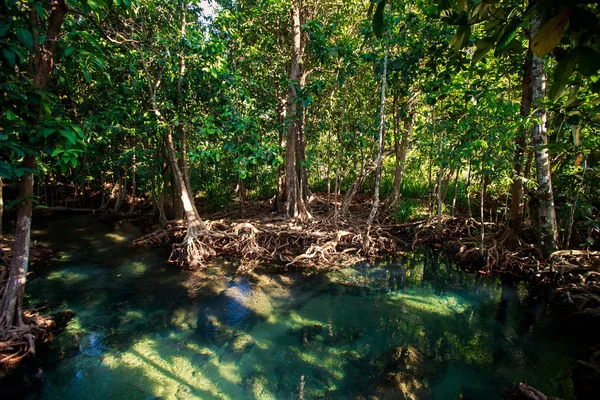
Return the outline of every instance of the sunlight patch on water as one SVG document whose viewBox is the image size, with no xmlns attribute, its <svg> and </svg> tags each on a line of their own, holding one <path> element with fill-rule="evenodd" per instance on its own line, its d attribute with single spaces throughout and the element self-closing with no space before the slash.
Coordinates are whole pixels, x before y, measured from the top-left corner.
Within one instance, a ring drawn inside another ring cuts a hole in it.
<svg viewBox="0 0 600 400">
<path fill-rule="evenodd" d="M 120 275 L 127 277 L 133 277 L 142 275 L 146 272 L 148 267 L 143 263 L 137 261 L 133 261 L 120 265 L 117 270 Z"/>
<path fill-rule="evenodd" d="M 51 280 L 58 280 L 65 284 L 72 284 L 84 281 L 90 277 L 84 273 L 78 272 L 73 272 L 69 270 L 56 270 L 48 274 L 45 279 Z"/>
<path fill-rule="evenodd" d="M 125 236 L 119 234 L 113 233 L 107 233 L 109 234 L 105 234 L 105 238 L 109 239 L 114 242 L 117 243 L 124 243 L 128 241 L 129 239 Z"/>
</svg>

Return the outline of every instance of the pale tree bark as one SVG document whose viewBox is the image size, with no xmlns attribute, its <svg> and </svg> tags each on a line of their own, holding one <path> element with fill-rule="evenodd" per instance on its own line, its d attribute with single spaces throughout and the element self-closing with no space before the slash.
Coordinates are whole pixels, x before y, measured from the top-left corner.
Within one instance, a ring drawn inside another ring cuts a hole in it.
<svg viewBox="0 0 600 400">
<path fill-rule="evenodd" d="M 274 207 L 277 212 L 281 214 L 285 214 L 285 209 L 286 183 L 285 179 L 286 167 L 286 163 L 284 162 L 278 166 L 278 181 L 277 192 L 274 203 Z M 287 100 L 283 95 L 279 100 L 278 111 L 279 133 L 279 148 L 282 153 L 282 157 L 285 161 L 285 153 L 287 149 L 286 142 L 286 136 L 284 131 L 285 119 L 287 111 L 287 107 L 286 104 Z"/>
<path fill-rule="evenodd" d="M 440 158 L 440 164 L 438 172 L 436 193 L 437 213 L 437 227 L 438 231 L 441 231 L 442 225 L 442 183 L 444 172 L 443 164 Z M 439 135 L 438 146 L 438 155 L 442 155 L 443 139 L 444 135 L 444 131 L 442 130 Z"/>
<path fill-rule="evenodd" d="M 530 132 L 534 150 L 538 190 L 539 205 L 538 214 L 539 244 L 543 254 L 547 256 L 558 249 L 558 233 L 554 202 L 549 156 L 546 147 L 548 140 L 546 126 L 546 111 L 539 102 L 544 99 L 546 83 L 543 60 L 535 55 L 532 59 L 532 103 L 536 108 L 533 114 L 534 122 Z M 541 12 L 537 11 L 531 21 L 530 34 L 530 43 L 534 39 L 539 29 L 542 18 Z"/>
<path fill-rule="evenodd" d="M 395 137 L 395 152 L 396 162 L 392 194 L 390 198 L 389 207 L 392 208 L 397 205 L 400 197 L 400 190 L 403 178 L 407 155 L 410 144 L 414 123 L 414 111 L 409 111 L 407 116 L 403 123 L 402 137 L 400 142 L 398 142 L 398 136 Z"/>
<path fill-rule="evenodd" d="M 472 161 L 470 158 L 468 166 L 467 180 L 465 188 L 466 194 L 467 218 L 472 218 L 472 210 L 470 196 L 469 192 L 471 184 L 472 165 Z"/>
<path fill-rule="evenodd" d="M 299 106 L 298 91 L 302 76 L 301 71 L 301 67 L 303 52 L 302 40 L 301 17 L 302 10 L 299 0 L 293 0 L 292 5 L 293 37 L 292 44 L 293 44 L 290 74 L 290 84 L 288 92 L 287 113 L 288 127 L 285 166 L 285 188 L 286 194 L 285 209 L 285 213 L 288 218 L 295 218 L 308 219 L 311 217 L 306 207 L 303 195 L 302 184 L 303 186 L 301 159 L 304 150 L 300 147 L 304 145 L 304 140 L 299 134 L 299 129 L 301 122 L 302 114 Z"/>
<path fill-rule="evenodd" d="M 365 246 L 369 245 L 370 237 L 370 231 L 379 206 L 380 198 L 380 187 L 382 163 L 384 150 L 385 118 L 386 82 L 387 84 L 387 72 L 389 52 L 389 48 L 385 43 L 384 45 L 386 48 L 384 58 L 382 79 L 381 88 L 380 114 L 378 144 L 378 152 L 376 166 L 375 187 L 373 197 L 373 205 L 367 220 L 364 241 Z"/>
<path fill-rule="evenodd" d="M 0 326 L 22 325 L 22 305 L 29 259 L 29 249 L 33 203 L 33 178 L 31 174 L 26 173 L 19 179 L 19 195 L 20 201 L 18 211 L 12 262 L 9 277 L 4 295 L 0 302 Z M 64 0 L 56 0 L 51 3 L 51 8 L 47 25 L 45 44 L 35 44 L 34 49 L 38 49 L 32 56 L 35 67 L 33 81 L 36 88 L 41 91 L 45 91 L 53 64 L 53 59 L 56 49 L 63 21 L 68 8 Z M 26 155 L 22 163 L 23 167 L 33 170 L 35 166 L 35 155 Z M 36 118 L 31 123 L 36 126 L 39 110 L 35 111 Z M 32 25 L 37 26 L 37 19 L 32 19 Z M 32 18 L 36 18 L 36 13 L 32 12 Z"/>
<path fill-rule="evenodd" d="M 137 167 L 136 162 L 135 148 L 134 151 L 132 155 L 131 165 L 132 173 L 132 199 L 129 211 L 129 214 L 133 214 L 135 212 L 136 200 L 136 189 L 137 191 L 136 184 L 137 186 L 136 177 L 136 171 Z"/>
</svg>

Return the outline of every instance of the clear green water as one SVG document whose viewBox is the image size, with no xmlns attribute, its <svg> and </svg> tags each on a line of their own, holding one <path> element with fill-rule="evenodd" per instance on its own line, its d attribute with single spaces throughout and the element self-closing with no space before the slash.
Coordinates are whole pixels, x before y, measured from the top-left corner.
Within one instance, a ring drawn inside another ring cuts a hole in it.
<svg viewBox="0 0 600 400">
<path fill-rule="evenodd" d="M 54 248 L 62 258 L 53 261 L 28 284 L 29 301 L 34 304 L 45 303 L 52 311 L 72 309 L 77 315 L 46 349 L 42 349 L 40 362 L 29 368 L 36 377 L 24 377 L 26 384 L 5 380 L 0 387 L 6 393 L 36 399 L 351 399 L 375 396 L 380 399 L 412 398 L 463 399 L 501 398 L 502 389 L 523 380 L 550 395 L 573 398 L 570 374 L 576 342 L 569 340 L 543 307 L 530 301 L 525 286 L 502 285 L 501 280 L 460 273 L 430 252 L 415 254 L 402 260 L 375 265 L 360 265 L 330 274 L 306 277 L 294 271 L 282 276 L 259 272 L 247 277 L 233 277 L 225 265 L 211 267 L 204 273 L 181 272 L 166 263 L 167 249 L 127 248 L 127 244 L 140 233 L 125 223 L 110 227 L 91 216 L 77 216 L 54 222 L 34 221 L 33 238 Z"/>
</svg>

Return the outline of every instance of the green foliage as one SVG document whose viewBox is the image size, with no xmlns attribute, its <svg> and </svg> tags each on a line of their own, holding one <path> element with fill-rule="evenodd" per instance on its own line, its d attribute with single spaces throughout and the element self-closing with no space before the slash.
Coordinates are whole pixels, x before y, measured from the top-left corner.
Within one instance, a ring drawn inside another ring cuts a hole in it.
<svg viewBox="0 0 600 400">
<path fill-rule="evenodd" d="M 427 216 L 426 208 L 423 204 L 421 200 L 410 198 L 403 198 L 398 204 L 395 213 L 396 220 L 400 223 L 404 223 L 412 220 L 416 220 Z"/>
</svg>

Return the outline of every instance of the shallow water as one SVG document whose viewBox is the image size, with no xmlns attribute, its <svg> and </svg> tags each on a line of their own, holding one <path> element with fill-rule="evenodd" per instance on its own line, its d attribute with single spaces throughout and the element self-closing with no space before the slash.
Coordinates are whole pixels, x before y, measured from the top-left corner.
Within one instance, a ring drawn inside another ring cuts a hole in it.
<svg viewBox="0 0 600 400">
<path fill-rule="evenodd" d="M 253 274 L 247 277 L 232 277 L 226 265 L 215 265 L 200 275 L 180 271 L 165 262 L 169 252 L 165 249 L 127 248 L 127 244 L 140 233 L 126 222 L 108 226 L 91 216 L 76 216 L 53 221 L 34 221 L 33 239 L 54 249 L 61 257 L 42 270 L 27 285 L 28 300 L 33 304 L 43 304 L 49 312 L 72 309 L 77 315 L 41 353 L 40 361 L 22 367 L 21 381 L 14 377 L 0 381 L 2 392 L 34 399 L 352 399 L 359 397 L 406 398 L 465 399 L 500 398 L 502 389 L 524 381 L 550 395 L 573 398 L 570 370 L 577 345 L 548 314 L 546 308 L 531 301 L 524 285 L 503 284 L 498 278 L 483 278 L 460 272 L 430 251 L 411 255 L 401 260 L 373 265 L 363 264 L 327 275 L 305 276 L 293 271 L 286 275 Z"/>
</svg>

